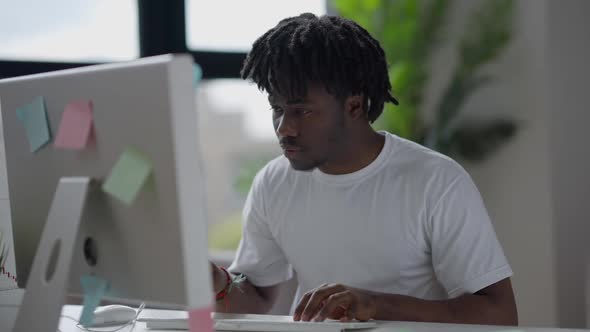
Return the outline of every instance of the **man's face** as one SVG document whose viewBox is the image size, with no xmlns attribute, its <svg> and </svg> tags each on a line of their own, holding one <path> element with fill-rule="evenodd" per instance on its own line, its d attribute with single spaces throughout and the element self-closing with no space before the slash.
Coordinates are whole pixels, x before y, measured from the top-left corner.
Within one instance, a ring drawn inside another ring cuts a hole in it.
<svg viewBox="0 0 590 332">
<path fill-rule="evenodd" d="M 323 86 L 315 85 L 310 85 L 306 98 L 298 100 L 289 100 L 285 97 L 278 95 L 269 95 L 269 101 L 272 108 L 274 128 L 285 155 L 289 160 L 293 168 L 297 170 L 311 170 L 328 162 L 342 150 L 346 136 L 345 119 L 343 103 L 338 99 L 327 92 Z"/>
</svg>

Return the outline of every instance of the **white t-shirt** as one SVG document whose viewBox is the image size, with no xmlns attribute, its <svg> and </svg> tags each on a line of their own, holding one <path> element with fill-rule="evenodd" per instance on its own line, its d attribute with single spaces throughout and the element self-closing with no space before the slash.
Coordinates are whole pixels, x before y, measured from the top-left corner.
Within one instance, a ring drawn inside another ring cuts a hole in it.
<svg viewBox="0 0 590 332">
<path fill-rule="evenodd" d="M 423 299 L 436 300 L 453 298 L 465 293 L 474 293 L 513 274 L 500 246 L 479 192 L 464 169 L 451 159 L 419 145 L 386 132 L 382 132 L 386 139 L 382 151 L 372 163 L 359 171 L 343 175 L 328 175 L 317 169 L 310 171 L 295 171 L 284 156 L 274 159 L 257 174 L 245 205 L 243 216 L 243 237 L 230 271 L 244 274 L 255 286 L 270 286 L 289 280 L 296 271 L 299 285 L 293 305 L 297 304 L 304 293 L 325 283 L 337 283 L 374 291 L 407 295 Z"/>
</svg>

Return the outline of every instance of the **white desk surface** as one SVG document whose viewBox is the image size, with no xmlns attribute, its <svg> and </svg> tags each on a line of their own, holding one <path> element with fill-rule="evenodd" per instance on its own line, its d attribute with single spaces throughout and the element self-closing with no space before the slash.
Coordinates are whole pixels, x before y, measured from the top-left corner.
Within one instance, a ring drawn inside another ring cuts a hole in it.
<svg viewBox="0 0 590 332">
<path fill-rule="evenodd" d="M 380 326 L 370 332 L 465 332 L 469 331 L 478 332 L 548 332 L 553 331 L 557 332 L 590 331 L 590 330 L 574 329 L 538 328 L 484 326 L 426 323 L 404 322 L 380 322 Z M 23 290 L 17 290 L 0 293 L 0 332 L 9 332 L 14 322 L 22 296 Z M 60 321 L 59 330 L 62 332 L 80 332 L 83 331 L 76 327 L 76 322 L 62 317 Z M 147 309 L 142 312 L 151 317 L 168 317 L 181 313 L 168 310 L 161 310 Z M 118 331 L 125 332 L 162 332 L 157 330 L 147 330 L 144 323 L 138 321 L 132 330 L 130 325 Z M 67 305 L 63 307 L 62 314 L 77 318 L 79 317 L 81 310 L 81 306 L 73 305 Z M 114 327 L 101 329 L 97 328 L 95 330 L 111 331 L 115 329 Z"/>
<path fill-rule="evenodd" d="M 534 332 L 545 332 L 554 331 L 558 332 L 577 331 L 590 331 L 588 330 L 560 329 L 548 328 L 503 327 L 491 326 L 464 325 L 448 324 L 423 323 L 405 322 L 379 322 L 380 326 L 372 331 L 377 332 L 465 332 L 469 331 L 480 332 Z M 76 327 L 76 323 L 69 319 L 62 317 L 59 327 L 61 332 L 78 332 L 83 331 Z M 61 314 L 78 318 L 82 307 L 74 305 L 65 305 Z M 137 322 L 132 331 L 130 326 L 119 330 L 122 332 L 160 332 L 160 330 L 150 330 L 145 328 L 145 323 Z M 149 309 L 144 311 L 151 316 L 161 313 L 167 318 L 166 314 L 170 314 L 169 310 L 164 311 Z M 97 329 L 106 331 L 113 330 L 114 326 L 109 328 Z"/>
</svg>

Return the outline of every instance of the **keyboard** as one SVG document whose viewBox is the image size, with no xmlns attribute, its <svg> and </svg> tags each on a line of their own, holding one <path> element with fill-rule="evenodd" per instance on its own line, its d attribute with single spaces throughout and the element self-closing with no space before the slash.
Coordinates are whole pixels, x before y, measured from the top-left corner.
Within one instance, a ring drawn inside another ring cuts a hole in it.
<svg viewBox="0 0 590 332">
<path fill-rule="evenodd" d="M 225 314 L 215 313 L 212 317 L 214 321 L 214 329 L 217 331 L 250 331 L 273 332 L 339 332 L 348 330 L 369 329 L 377 327 L 377 322 L 342 322 L 329 320 L 322 322 L 311 322 L 293 321 L 292 316 L 260 315 L 253 315 Z M 145 322 L 147 329 L 172 330 L 188 330 L 188 320 L 185 313 L 166 317 L 162 316 L 158 317 L 140 317 L 138 321 Z"/>
</svg>

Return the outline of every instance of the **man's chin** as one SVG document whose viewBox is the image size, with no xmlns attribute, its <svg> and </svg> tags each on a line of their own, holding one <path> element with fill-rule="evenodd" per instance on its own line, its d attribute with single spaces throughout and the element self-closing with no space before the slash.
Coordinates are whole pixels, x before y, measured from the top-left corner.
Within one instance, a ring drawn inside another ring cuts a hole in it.
<svg viewBox="0 0 590 332">
<path fill-rule="evenodd" d="M 296 160 L 292 159 L 288 159 L 290 163 L 292 168 L 298 171 L 311 171 L 317 167 L 317 165 L 315 162 Z"/>
</svg>

